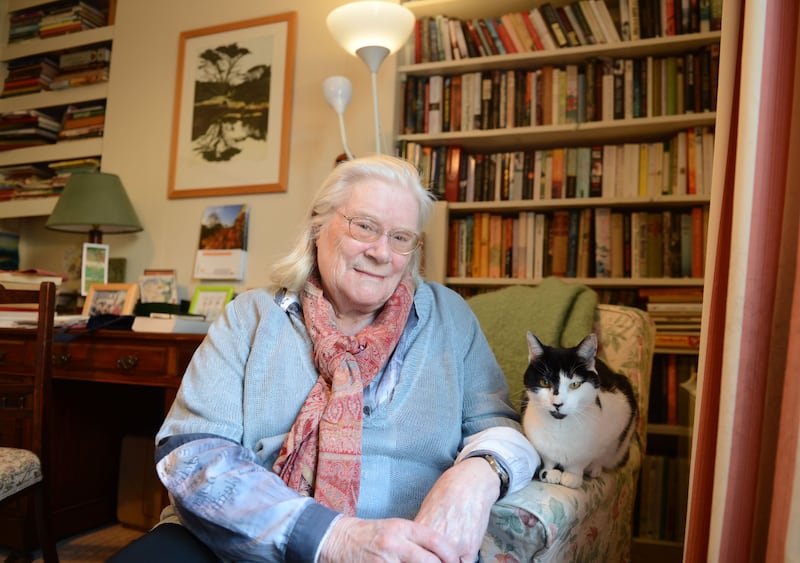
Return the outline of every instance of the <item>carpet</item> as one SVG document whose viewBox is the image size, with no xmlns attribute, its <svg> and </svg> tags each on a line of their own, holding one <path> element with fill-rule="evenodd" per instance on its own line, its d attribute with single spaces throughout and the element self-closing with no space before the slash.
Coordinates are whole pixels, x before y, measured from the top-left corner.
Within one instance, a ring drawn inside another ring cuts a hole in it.
<svg viewBox="0 0 800 563">
<path fill-rule="evenodd" d="M 60 563 L 103 563 L 117 551 L 135 539 L 143 535 L 143 531 L 125 527 L 119 524 L 115 524 L 64 539 L 58 542 L 57 547 Z M 12 557 L 10 552 L 0 547 L 0 561 L 4 560 L 10 563 L 27 560 Z M 34 554 L 33 563 L 43 563 L 41 552 L 37 550 Z"/>
</svg>

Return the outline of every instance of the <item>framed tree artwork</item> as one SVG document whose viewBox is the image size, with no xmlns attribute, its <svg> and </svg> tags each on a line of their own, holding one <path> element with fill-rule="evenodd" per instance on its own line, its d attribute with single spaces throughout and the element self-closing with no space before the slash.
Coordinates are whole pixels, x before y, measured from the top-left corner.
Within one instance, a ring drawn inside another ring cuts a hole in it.
<svg viewBox="0 0 800 563">
<path fill-rule="evenodd" d="M 287 191 L 289 143 L 296 35 L 296 11 L 276 15 L 182 32 L 179 43 L 177 81 L 175 94 L 168 198 L 205 197 Z"/>
</svg>

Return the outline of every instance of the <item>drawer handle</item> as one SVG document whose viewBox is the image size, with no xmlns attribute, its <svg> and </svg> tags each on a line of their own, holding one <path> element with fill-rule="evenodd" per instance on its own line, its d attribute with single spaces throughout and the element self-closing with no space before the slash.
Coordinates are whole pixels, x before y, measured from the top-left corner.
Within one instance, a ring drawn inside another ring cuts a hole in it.
<svg viewBox="0 0 800 563">
<path fill-rule="evenodd" d="M 2 362 L 6 360 L 6 352 L 4 351 L 0 351 L 0 362 Z"/>
<path fill-rule="evenodd" d="M 138 361 L 138 357 L 131 355 L 121 357 L 117 361 L 117 365 L 119 369 L 126 370 L 132 370 L 137 365 Z"/>
<path fill-rule="evenodd" d="M 71 359 L 70 353 L 63 353 L 61 354 L 53 354 L 53 364 L 57 366 L 63 366 L 69 363 Z"/>
</svg>

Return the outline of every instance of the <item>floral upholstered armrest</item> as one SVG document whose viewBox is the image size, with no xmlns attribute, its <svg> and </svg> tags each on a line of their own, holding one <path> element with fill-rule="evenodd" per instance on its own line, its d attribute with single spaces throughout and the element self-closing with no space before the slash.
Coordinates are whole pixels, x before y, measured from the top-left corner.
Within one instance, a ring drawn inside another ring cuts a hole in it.
<svg viewBox="0 0 800 563">
<path fill-rule="evenodd" d="M 632 514 L 645 440 L 650 375 L 654 345 L 654 326 L 645 312 L 635 308 L 611 305 L 597 305 L 593 330 L 598 334 L 599 349 L 598 353 L 611 369 L 627 376 L 639 398 L 640 416 L 638 431 L 634 438 L 627 463 L 617 470 L 603 473 L 595 479 L 585 479 L 581 488 L 573 489 L 534 480 L 523 489 L 500 500 L 493 507 L 488 528 L 481 549 L 482 561 L 502 563 L 529 562 L 589 562 L 604 561 L 629 562 L 630 558 Z"/>
</svg>

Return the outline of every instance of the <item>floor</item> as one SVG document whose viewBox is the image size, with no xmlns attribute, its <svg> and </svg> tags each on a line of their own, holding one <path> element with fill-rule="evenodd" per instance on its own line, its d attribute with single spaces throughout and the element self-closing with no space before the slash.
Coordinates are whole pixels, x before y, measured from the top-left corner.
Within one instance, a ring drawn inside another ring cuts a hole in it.
<svg viewBox="0 0 800 563">
<path fill-rule="evenodd" d="M 96 529 L 86 533 L 61 540 L 57 546 L 60 563 L 103 563 L 118 550 L 143 534 L 141 530 L 125 527 L 119 524 L 115 524 L 102 528 Z M 0 547 L 0 561 L 11 563 L 22 560 L 10 557 L 10 552 Z M 33 563 L 43 563 L 40 552 L 35 552 Z"/>
</svg>

